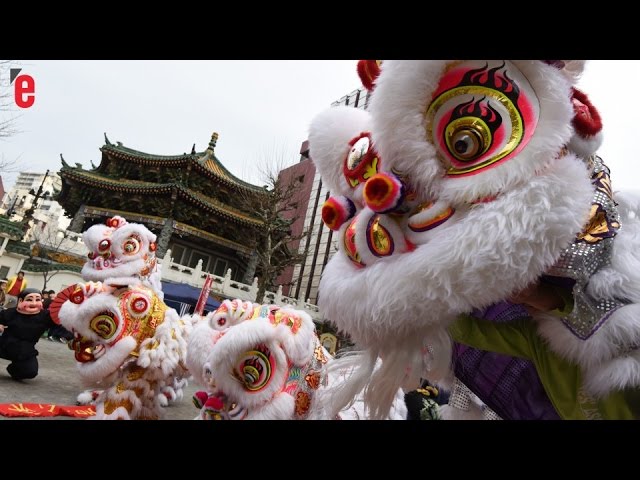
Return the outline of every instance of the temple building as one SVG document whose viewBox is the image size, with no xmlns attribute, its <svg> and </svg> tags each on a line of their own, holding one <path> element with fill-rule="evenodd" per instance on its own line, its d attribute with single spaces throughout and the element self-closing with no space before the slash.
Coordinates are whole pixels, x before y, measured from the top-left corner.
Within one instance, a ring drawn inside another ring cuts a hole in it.
<svg viewBox="0 0 640 480">
<path fill-rule="evenodd" d="M 69 217 L 74 217 L 68 230 L 80 232 L 115 215 L 121 215 L 131 222 L 142 223 L 158 236 L 158 256 L 162 258 L 169 248 L 174 262 L 192 268 L 202 259 L 202 271 L 222 276 L 231 268 L 233 280 L 250 284 L 256 273 L 256 259 L 255 250 L 256 234 L 263 224 L 250 211 L 248 199 L 267 194 L 264 189 L 237 178 L 226 169 L 214 153 L 218 135 L 214 133 L 206 151 L 197 153 L 194 146 L 189 154 L 168 156 L 145 153 L 123 146 L 121 142 L 111 143 L 106 135 L 100 164 L 87 171 L 79 164 L 71 167 L 62 157 L 62 167 L 59 173 L 62 180 L 62 189 L 57 198 Z"/>
</svg>

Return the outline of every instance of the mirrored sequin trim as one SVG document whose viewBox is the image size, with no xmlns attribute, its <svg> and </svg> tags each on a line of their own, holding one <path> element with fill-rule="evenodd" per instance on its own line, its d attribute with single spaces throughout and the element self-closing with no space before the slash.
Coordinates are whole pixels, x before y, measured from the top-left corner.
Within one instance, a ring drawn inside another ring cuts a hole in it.
<svg viewBox="0 0 640 480">
<path fill-rule="evenodd" d="M 595 155 L 589 158 L 589 165 L 592 169 L 592 182 L 595 188 L 592 206 L 599 211 L 603 211 L 606 217 L 606 226 L 600 236 L 589 236 L 582 232 L 570 246 L 563 251 L 559 260 L 550 270 L 547 275 L 569 278 L 576 282 L 573 288 L 574 306 L 573 311 L 561 321 L 578 337 L 585 340 L 594 334 L 610 316 L 617 309 L 626 304 L 616 299 L 596 299 L 587 294 L 586 288 L 592 275 L 601 269 L 610 265 L 614 237 L 621 226 L 617 206 L 611 195 L 609 176 L 609 170 L 599 157 Z"/>
<path fill-rule="evenodd" d="M 464 411 L 468 411 L 471 403 L 470 390 L 457 378 L 456 378 L 450 395 L 448 404 L 452 407 Z"/>
</svg>

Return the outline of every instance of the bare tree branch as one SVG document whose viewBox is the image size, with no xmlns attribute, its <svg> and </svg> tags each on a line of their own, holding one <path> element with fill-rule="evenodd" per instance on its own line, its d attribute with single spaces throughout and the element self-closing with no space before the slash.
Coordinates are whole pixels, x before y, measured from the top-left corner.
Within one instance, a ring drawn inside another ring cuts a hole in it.
<svg viewBox="0 0 640 480">
<path fill-rule="evenodd" d="M 15 105 L 11 88 L 9 88 L 10 84 L 10 70 L 18 66 L 18 62 L 10 60 L 0 60 L 0 140 L 4 140 L 21 132 L 17 127 L 17 122 L 21 115 L 17 113 L 18 109 Z M 0 154 L 0 173 L 7 173 L 17 171 L 18 165 L 17 159 L 7 159 L 4 154 Z"/>
<path fill-rule="evenodd" d="M 265 188 L 263 196 L 244 194 L 240 200 L 244 207 L 263 222 L 262 226 L 254 232 L 256 248 L 258 283 L 258 292 L 256 302 L 261 303 L 267 290 L 274 290 L 277 277 L 283 272 L 285 268 L 302 262 L 306 256 L 306 252 L 298 253 L 297 243 L 307 236 L 307 231 L 299 234 L 292 232 L 292 226 L 300 216 L 295 214 L 302 184 L 297 181 L 286 182 L 279 173 L 286 168 L 286 157 L 282 152 L 274 151 L 270 155 L 266 155 L 257 168 L 263 180 Z"/>
<path fill-rule="evenodd" d="M 82 261 L 72 252 L 66 249 L 64 244 L 67 239 L 66 232 L 62 232 L 43 222 L 39 222 L 31 231 L 31 245 L 29 261 L 38 263 L 43 277 L 44 289 L 46 289 L 48 283 L 60 270 L 56 264 L 63 263 L 76 263 L 79 267 Z"/>
</svg>

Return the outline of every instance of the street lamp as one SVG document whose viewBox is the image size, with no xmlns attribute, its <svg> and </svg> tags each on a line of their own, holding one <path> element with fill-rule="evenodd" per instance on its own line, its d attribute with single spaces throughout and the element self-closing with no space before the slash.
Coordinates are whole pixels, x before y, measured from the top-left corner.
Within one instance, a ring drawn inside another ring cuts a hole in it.
<svg viewBox="0 0 640 480">
<path fill-rule="evenodd" d="M 47 170 L 37 192 L 35 193 L 35 197 L 29 209 L 25 213 L 23 219 L 23 232 L 26 234 L 29 229 L 29 221 L 32 219 L 39 200 L 43 195 L 42 194 L 45 182 L 49 174 L 49 170 Z M 49 192 L 45 192 L 45 198 L 49 196 Z M 34 195 L 33 190 L 28 193 Z"/>
<path fill-rule="evenodd" d="M 6 211 L 6 215 L 9 220 L 13 214 L 15 214 L 16 209 L 16 205 L 18 201 L 19 195 L 16 194 L 13 203 L 10 208 Z M 26 195 L 23 195 L 20 202 L 21 206 L 24 203 L 26 199 Z"/>
</svg>

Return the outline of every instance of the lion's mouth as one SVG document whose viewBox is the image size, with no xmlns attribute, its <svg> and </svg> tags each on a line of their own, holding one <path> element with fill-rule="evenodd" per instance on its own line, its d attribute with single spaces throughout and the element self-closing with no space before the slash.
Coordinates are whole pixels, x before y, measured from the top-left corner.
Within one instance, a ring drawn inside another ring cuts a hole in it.
<svg viewBox="0 0 640 480">
<path fill-rule="evenodd" d="M 74 339 L 68 344 L 70 349 L 74 351 L 76 361 L 83 363 L 92 362 L 97 360 L 105 354 L 106 350 L 106 346 L 102 344 L 95 344 L 90 340 L 83 337 L 78 333 L 74 331 Z"/>
</svg>

